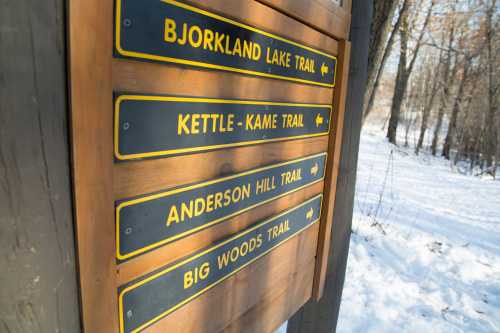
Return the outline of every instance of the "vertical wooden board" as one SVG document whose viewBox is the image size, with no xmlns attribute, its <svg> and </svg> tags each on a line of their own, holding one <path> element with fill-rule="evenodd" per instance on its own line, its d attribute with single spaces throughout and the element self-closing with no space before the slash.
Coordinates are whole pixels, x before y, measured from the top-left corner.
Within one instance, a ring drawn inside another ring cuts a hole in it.
<svg viewBox="0 0 500 333">
<path fill-rule="evenodd" d="M 65 71 L 64 0 L 40 0 L 36 1 L 2 1 L 0 12 L 0 332 L 77 332 L 80 328 L 76 268 L 74 249 L 68 128 L 67 97 Z"/>
<path fill-rule="evenodd" d="M 251 333 L 255 332 L 270 333 L 274 332 L 311 298 L 311 286 L 313 282 L 314 272 L 314 260 L 308 264 L 301 267 L 302 272 L 293 273 L 284 288 L 277 289 L 274 293 L 266 297 L 256 306 L 249 310 L 223 330 L 223 332 L 234 333 Z"/>
<path fill-rule="evenodd" d="M 116 332 L 118 327 L 116 300 L 116 276 L 114 252 L 115 244 L 114 238 L 113 181 L 112 168 L 113 164 L 112 125 L 112 89 L 111 74 L 113 15 L 113 0 L 74 0 L 69 2 L 69 38 L 70 48 L 72 149 L 77 242 L 78 247 L 83 325 L 84 332 Z"/>
<path fill-rule="evenodd" d="M 335 127 L 334 134 L 330 136 L 328 156 L 329 154 L 329 160 L 327 164 L 324 193 L 324 203 L 319 235 L 317 256 L 316 271 L 313 290 L 313 296 L 317 301 L 321 298 L 324 287 L 327 268 L 333 220 L 333 212 L 335 205 L 336 190 L 339 171 L 339 165 L 341 154 L 342 137 L 347 90 L 350 54 L 350 43 L 346 41 L 342 41 L 340 45 L 341 51 L 339 58 L 339 81 L 334 99 L 334 109 L 336 110 L 333 123 Z"/>
</svg>

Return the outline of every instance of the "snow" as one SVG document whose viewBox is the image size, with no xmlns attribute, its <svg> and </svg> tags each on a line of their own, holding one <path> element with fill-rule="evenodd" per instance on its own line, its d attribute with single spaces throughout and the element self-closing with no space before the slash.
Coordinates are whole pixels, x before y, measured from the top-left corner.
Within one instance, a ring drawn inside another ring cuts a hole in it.
<svg viewBox="0 0 500 333">
<path fill-rule="evenodd" d="M 276 333 L 286 333 L 287 331 L 287 323 L 289 322 L 286 322 L 282 324 L 283 325 L 279 327 L 275 332 Z"/>
<path fill-rule="evenodd" d="M 422 153 L 418 156 L 413 153 L 413 149 L 396 147 L 387 143 L 379 127 L 369 127 L 363 130 L 360 149 L 352 235 L 345 283 L 337 332 L 500 332 L 500 181 L 460 174 L 448 161 Z"/>
</svg>

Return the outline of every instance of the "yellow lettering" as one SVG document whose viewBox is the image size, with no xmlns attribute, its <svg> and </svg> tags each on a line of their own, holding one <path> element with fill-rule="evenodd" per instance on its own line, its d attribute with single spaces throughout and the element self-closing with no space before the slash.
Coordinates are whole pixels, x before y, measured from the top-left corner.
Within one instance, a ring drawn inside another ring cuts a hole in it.
<svg viewBox="0 0 500 333">
<path fill-rule="evenodd" d="M 192 26 L 189 30 L 189 42 L 192 47 L 197 48 L 201 45 L 202 41 L 202 32 L 200 28 L 200 27 L 196 26 Z M 194 36 L 195 32 L 197 36 L 196 41 L 195 40 Z"/>
<path fill-rule="evenodd" d="M 164 39 L 166 42 L 173 43 L 175 42 L 177 38 L 176 27 L 176 23 L 173 19 L 167 18 L 165 20 Z"/>
<path fill-rule="evenodd" d="M 208 48 L 211 52 L 213 49 L 213 47 L 212 43 L 214 39 L 214 35 L 213 31 L 209 29 L 205 29 L 204 31 L 203 44 L 203 48 L 206 49 Z"/>
<path fill-rule="evenodd" d="M 187 205 L 183 202 L 181 205 L 181 221 L 187 220 L 186 219 L 186 215 L 188 218 L 192 218 L 193 216 L 193 201 L 189 201 L 189 206 Z"/>
<path fill-rule="evenodd" d="M 188 128 L 186 123 L 189 121 L 190 116 L 188 113 L 187 115 L 179 114 L 178 117 L 178 135 L 186 134 L 190 134 L 189 128 Z"/>
<path fill-rule="evenodd" d="M 245 58 L 252 59 L 252 42 L 247 42 L 245 39 L 243 42 L 243 57 Z"/>
<path fill-rule="evenodd" d="M 199 216 L 204 213 L 206 205 L 205 202 L 206 201 L 202 198 L 197 198 L 194 203 L 195 207 L 194 212 L 194 216 Z"/>
<path fill-rule="evenodd" d="M 253 130 L 253 122 L 254 114 L 247 114 L 245 120 L 245 129 L 248 130 Z"/>
<path fill-rule="evenodd" d="M 187 30 L 188 28 L 186 23 L 183 24 L 183 29 L 182 38 L 178 39 L 177 43 L 182 46 L 186 44 L 187 40 L 187 36 L 188 34 Z"/>
<path fill-rule="evenodd" d="M 231 55 L 232 55 L 232 53 L 229 48 L 230 36 L 228 35 L 226 35 L 225 51 L 226 54 Z"/>
<path fill-rule="evenodd" d="M 191 117 L 191 134 L 198 134 L 199 132 L 199 122 L 200 114 L 193 114 Z"/>
<path fill-rule="evenodd" d="M 178 223 L 179 221 L 179 217 L 177 209 L 178 208 L 174 205 L 173 204 L 170 208 L 169 214 L 167 219 L 167 223 L 166 224 L 168 228 L 173 222 Z"/>
<path fill-rule="evenodd" d="M 224 49 L 222 44 L 222 40 L 223 40 L 225 35 L 223 34 L 219 34 L 219 32 L 215 32 L 215 43 L 214 50 L 215 52 L 219 52 L 223 54 L 224 54 Z M 220 52 L 219 50 L 220 48 Z"/>
<path fill-rule="evenodd" d="M 218 262 L 218 266 L 220 270 L 221 269 L 226 266 L 228 265 L 229 261 L 229 257 L 228 252 L 224 252 L 219 256 L 217 258 Z"/>
<path fill-rule="evenodd" d="M 239 38 L 236 38 L 235 43 L 233 47 L 233 53 L 234 55 L 238 55 L 240 57 L 242 56 L 241 49 L 241 42 Z"/>
<path fill-rule="evenodd" d="M 258 61 L 260 59 L 261 55 L 261 48 L 259 44 L 258 43 L 254 43 L 253 46 L 252 60 Z"/>
</svg>

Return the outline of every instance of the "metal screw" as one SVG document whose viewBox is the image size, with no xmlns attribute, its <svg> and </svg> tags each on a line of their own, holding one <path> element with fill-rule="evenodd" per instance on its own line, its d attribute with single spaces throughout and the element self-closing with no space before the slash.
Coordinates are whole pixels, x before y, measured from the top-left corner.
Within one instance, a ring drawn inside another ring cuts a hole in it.
<svg viewBox="0 0 500 333">
<path fill-rule="evenodd" d="M 126 235 L 130 235 L 132 233 L 132 229 L 133 228 L 130 227 L 126 228 L 125 233 Z"/>
<path fill-rule="evenodd" d="M 126 130 L 128 130 L 130 127 L 130 123 L 126 122 L 123 124 L 123 129 Z"/>
<path fill-rule="evenodd" d="M 127 313 L 127 318 L 130 319 L 131 318 L 133 314 L 132 310 L 128 310 Z"/>
<path fill-rule="evenodd" d="M 130 27 L 132 24 L 131 20 L 127 18 L 123 20 L 123 25 L 126 27 Z"/>
</svg>

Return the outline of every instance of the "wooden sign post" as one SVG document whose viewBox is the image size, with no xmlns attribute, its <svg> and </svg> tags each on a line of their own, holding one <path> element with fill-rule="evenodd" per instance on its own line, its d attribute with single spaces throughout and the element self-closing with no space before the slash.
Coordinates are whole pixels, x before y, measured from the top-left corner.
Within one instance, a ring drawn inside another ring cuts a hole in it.
<svg viewBox="0 0 500 333">
<path fill-rule="evenodd" d="M 347 39 L 350 23 L 350 1 L 339 4 L 326 0 L 232 0 L 71 0 L 69 4 L 69 55 L 73 183 L 83 329 L 87 332 L 131 333 L 140 332 L 272 332 L 310 299 L 320 300 L 324 289 L 330 243 L 343 130 L 350 49 Z"/>
</svg>

